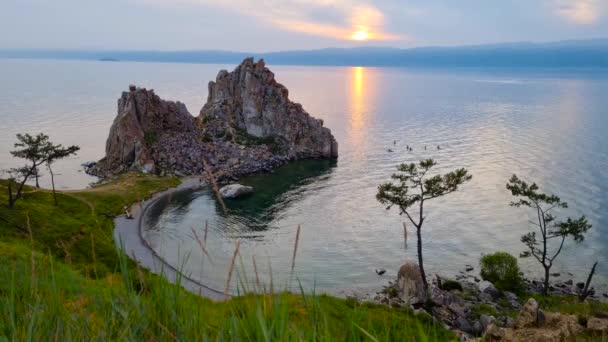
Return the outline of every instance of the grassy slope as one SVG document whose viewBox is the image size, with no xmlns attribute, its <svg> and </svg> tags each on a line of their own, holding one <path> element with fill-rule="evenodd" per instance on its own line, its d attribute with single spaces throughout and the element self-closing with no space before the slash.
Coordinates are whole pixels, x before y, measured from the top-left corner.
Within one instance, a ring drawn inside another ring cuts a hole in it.
<svg viewBox="0 0 608 342">
<path fill-rule="evenodd" d="M 44 340 L 182 340 L 190 341 L 208 339 L 235 340 L 298 340 L 326 339 L 331 340 L 367 340 L 366 333 L 385 341 L 406 340 L 415 337 L 432 340 L 445 340 L 451 337 L 447 332 L 434 326 L 431 322 L 415 318 L 409 312 L 375 305 L 360 305 L 355 302 L 326 296 L 301 296 L 290 294 L 281 294 L 273 296 L 247 296 L 234 299 L 226 303 L 215 303 L 191 294 L 166 282 L 161 277 L 148 277 L 143 288 L 135 291 L 127 272 L 108 275 L 102 279 L 88 279 L 68 265 L 48 255 L 31 251 L 23 241 L 0 242 L 0 338 L 23 340 L 35 337 Z"/>
<path fill-rule="evenodd" d="M 100 213 L 120 214 L 124 205 L 150 196 L 152 192 L 176 185 L 179 180 L 132 174 L 122 176 L 111 183 L 94 189 L 60 194 L 58 207 L 53 206 L 50 192 L 28 189 L 28 193 L 13 210 L 6 207 L 5 183 L 0 183 L 0 338 L 23 340 L 30 338 L 48 340 L 257 340 L 368 340 L 372 335 L 379 340 L 449 340 L 453 335 L 425 319 L 414 317 L 410 311 L 374 305 L 361 305 L 353 301 L 326 296 L 287 294 L 246 296 L 233 299 L 226 303 L 215 303 L 191 294 L 159 277 L 141 271 L 115 250 L 112 238 L 112 221 Z M 33 240 L 27 234 L 29 219 Z"/>
<path fill-rule="evenodd" d="M 36 250 L 48 252 L 70 263 L 88 275 L 96 273 L 101 276 L 114 271 L 119 261 L 112 236 L 113 220 L 104 215 L 117 215 L 122 213 L 125 205 L 150 197 L 154 192 L 177 185 L 179 180 L 172 178 L 163 178 L 134 174 L 127 174 L 119 177 L 107 184 L 88 190 L 68 192 L 58 194 L 59 206 L 54 206 L 51 192 L 28 188 L 24 198 L 18 201 L 14 209 L 10 209 L 4 204 L 7 202 L 6 181 L 0 181 L 0 238 L 22 237 L 26 234 L 29 220 Z"/>
</svg>

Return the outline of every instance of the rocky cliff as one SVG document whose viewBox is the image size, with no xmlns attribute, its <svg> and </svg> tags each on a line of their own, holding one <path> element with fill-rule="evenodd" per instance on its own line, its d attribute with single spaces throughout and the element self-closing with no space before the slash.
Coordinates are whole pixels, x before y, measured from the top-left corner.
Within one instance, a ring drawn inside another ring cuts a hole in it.
<svg viewBox="0 0 608 342">
<path fill-rule="evenodd" d="M 260 139 L 275 139 L 284 149 L 284 153 L 290 158 L 305 158 L 314 157 L 335 158 L 338 154 L 338 145 L 328 128 L 323 127 L 323 121 L 312 117 L 300 105 L 289 100 L 287 88 L 276 81 L 274 75 L 265 65 L 264 61 L 260 59 L 257 63 L 251 58 L 246 58 L 233 72 L 220 71 L 215 82 L 210 82 L 207 102 L 200 112 L 199 121 L 208 124 L 206 128 L 210 134 L 217 136 L 219 131 L 229 131 L 233 138 L 239 135 L 246 135 Z"/>
<path fill-rule="evenodd" d="M 204 106 L 199 117 L 194 118 L 182 103 L 163 100 L 151 90 L 131 86 L 118 101 L 118 113 L 111 127 L 106 146 L 106 157 L 87 171 L 103 177 L 131 170 L 162 174 L 168 173 L 181 175 L 202 173 L 206 164 L 222 177 L 236 176 L 261 171 L 267 171 L 290 160 L 308 158 L 337 158 L 337 144 L 329 129 L 324 127 L 322 121 L 312 117 L 298 104 L 290 102 L 286 88 L 274 80 L 274 75 L 264 64 L 262 60 L 256 63 L 250 58 L 245 60 L 232 72 L 220 71 L 215 82 L 210 82 L 208 101 Z"/>
<path fill-rule="evenodd" d="M 148 172 L 155 172 L 158 159 L 158 147 L 173 144 L 176 138 L 190 145 L 196 145 L 199 134 L 193 117 L 182 103 L 162 100 L 151 90 L 130 86 L 130 91 L 122 93 L 121 97 L 118 101 L 118 113 L 112 124 L 106 144 L 106 156 L 102 163 L 106 169 L 115 173 L 131 170 L 140 170 Z M 175 149 L 175 153 L 185 156 L 185 149 Z"/>
</svg>

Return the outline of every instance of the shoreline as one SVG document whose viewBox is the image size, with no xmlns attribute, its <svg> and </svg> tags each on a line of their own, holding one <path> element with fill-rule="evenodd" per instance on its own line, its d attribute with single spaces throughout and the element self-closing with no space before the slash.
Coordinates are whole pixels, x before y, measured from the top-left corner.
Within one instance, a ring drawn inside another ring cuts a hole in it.
<svg viewBox="0 0 608 342">
<path fill-rule="evenodd" d="M 171 188 L 155 194 L 149 199 L 142 202 L 133 204 L 129 209 L 133 218 L 129 219 L 124 215 L 117 216 L 114 220 L 114 226 L 113 235 L 116 246 L 124 251 L 130 258 L 141 266 L 158 275 L 163 277 L 168 281 L 174 284 L 179 284 L 185 289 L 193 293 L 215 301 L 223 301 L 231 297 L 231 295 L 212 288 L 184 274 L 164 260 L 147 242 L 144 238 L 142 232 L 142 219 L 145 215 L 150 207 L 160 199 L 181 190 L 190 189 L 195 189 L 201 187 L 205 184 L 200 182 L 199 177 L 191 176 L 184 179 L 177 187 Z"/>
</svg>

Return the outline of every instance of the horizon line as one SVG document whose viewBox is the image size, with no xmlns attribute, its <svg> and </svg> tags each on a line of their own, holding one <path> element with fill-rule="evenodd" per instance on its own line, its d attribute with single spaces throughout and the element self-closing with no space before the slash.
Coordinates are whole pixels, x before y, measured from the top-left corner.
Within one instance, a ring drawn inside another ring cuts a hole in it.
<svg viewBox="0 0 608 342">
<path fill-rule="evenodd" d="M 133 49 L 104 47 L 96 48 L 60 47 L 0 47 L 0 51 L 43 51 L 88 52 L 214 52 L 242 54 L 264 54 L 294 52 L 305 52 L 331 50 L 346 50 L 369 49 L 399 50 L 403 51 L 421 49 L 441 49 L 464 48 L 487 47 L 495 47 L 515 45 L 546 45 L 572 43 L 595 42 L 604 42 L 608 43 L 608 37 L 596 37 L 598 38 L 574 39 L 553 40 L 543 41 L 517 41 L 495 42 L 471 44 L 445 45 L 426 45 L 407 47 L 384 46 L 376 45 L 341 47 L 331 46 L 318 48 L 304 49 L 278 50 L 262 51 L 258 52 L 220 49 L 202 49 L 198 48 L 186 49 L 174 49 L 166 50 L 150 48 L 140 49 Z"/>
</svg>

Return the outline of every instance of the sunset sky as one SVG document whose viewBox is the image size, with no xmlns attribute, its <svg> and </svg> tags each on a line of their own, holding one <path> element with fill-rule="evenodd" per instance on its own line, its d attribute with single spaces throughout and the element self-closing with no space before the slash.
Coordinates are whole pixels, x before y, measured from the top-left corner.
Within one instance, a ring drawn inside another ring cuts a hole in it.
<svg viewBox="0 0 608 342">
<path fill-rule="evenodd" d="M 602 38 L 608 36 L 608 0 L 521 0 L 499 1 L 477 0 L 334 0 L 139 0 L 3 0 L 0 4 L 0 48 L 64 48 L 141 49 L 173 50 L 178 49 L 216 49 L 254 52 L 332 47 L 375 46 L 407 47 L 437 45 L 453 45 L 529 41 L 535 42 L 574 39 Z"/>
</svg>

